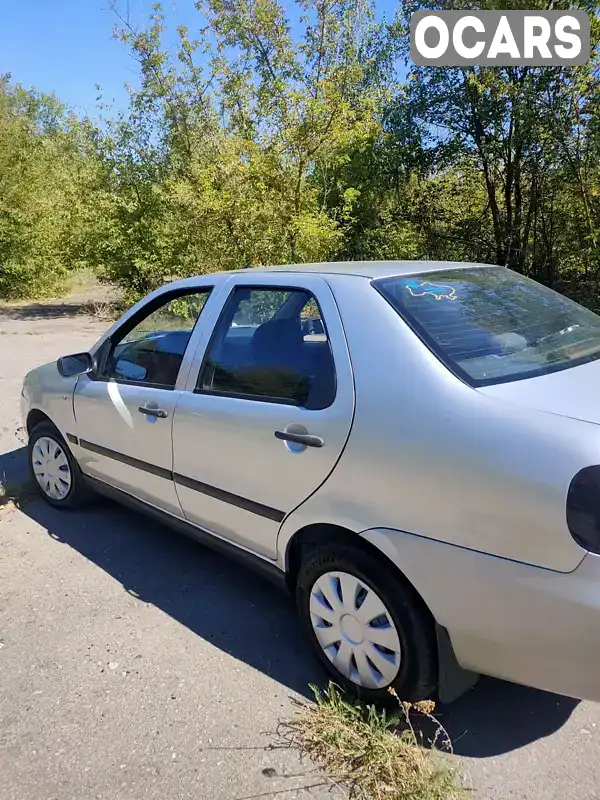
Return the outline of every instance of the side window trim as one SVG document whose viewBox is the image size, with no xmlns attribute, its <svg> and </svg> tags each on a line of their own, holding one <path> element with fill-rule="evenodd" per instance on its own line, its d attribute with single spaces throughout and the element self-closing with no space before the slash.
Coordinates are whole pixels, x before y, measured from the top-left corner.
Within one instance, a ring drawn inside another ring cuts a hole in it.
<svg viewBox="0 0 600 800">
<path fill-rule="evenodd" d="M 165 391 L 175 391 L 175 385 L 168 385 L 157 383 L 139 381 L 105 375 L 104 371 L 113 348 L 126 336 L 145 319 L 162 307 L 179 298 L 196 294 L 205 294 L 206 296 L 202 309 L 194 323 L 182 358 L 182 363 L 192 340 L 192 336 L 201 319 L 203 310 L 214 292 L 215 286 L 211 284 L 172 290 L 160 294 L 141 307 L 109 335 L 101 345 L 99 372 L 92 380 L 107 383 L 113 382 L 122 385 L 129 385 Z"/>
<path fill-rule="evenodd" d="M 318 298 L 314 289 L 294 284 L 262 283 L 252 284 L 243 282 L 232 285 L 222 306 L 205 348 L 200 366 L 193 389 L 194 394 L 222 397 L 234 400 L 248 400 L 289 406 L 293 408 L 306 408 L 286 398 L 272 397 L 261 395 L 236 393 L 220 390 L 202 388 L 201 383 L 208 365 L 209 358 L 213 344 L 216 338 L 221 335 L 223 322 L 231 310 L 236 292 L 240 290 L 251 291 L 262 291 L 301 292 L 310 296 L 313 301 L 317 304 L 329 345 L 334 376 L 334 391 L 330 404 L 324 408 L 328 408 L 334 403 L 337 396 L 338 386 L 336 362 L 328 331 L 327 323 Z M 284 303 L 282 307 L 290 301 L 289 297 Z M 280 308 L 273 317 L 276 318 Z M 230 321 L 235 315 L 235 311 Z"/>
<path fill-rule="evenodd" d="M 221 397 L 234 400 L 250 400 L 256 402 L 263 402 L 272 404 L 285 405 L 294 408 L 305 408 L 298 403 L 295 403 L 290 399 L 251 394 L 236 393 L 218 390 L 195 388 L 193 394 Z"/>
</svg>

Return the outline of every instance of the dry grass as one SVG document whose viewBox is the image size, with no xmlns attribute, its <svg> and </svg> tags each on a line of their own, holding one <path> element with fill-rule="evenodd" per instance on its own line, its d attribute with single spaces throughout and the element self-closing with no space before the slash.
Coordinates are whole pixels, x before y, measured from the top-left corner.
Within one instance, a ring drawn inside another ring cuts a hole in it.
<svg viewBox="0 0 600 800">
<path fill-rule="evenodd" d="M 92 301 L 89 305 L 89 314 L 97 321 L 112 323 L 116 320 L 123 314 L 127 307 L 123 302 L 118 300 L 106 300 L 104 301 Z"/>
<path fill-rule="evenodd" d="M 398 700 L 398 707 L 390 713 L 346 699 L 331 683 L 323 694 L 313 687 L 316 699 L 316 704 L 302 704 L 297 719 L 285 725 L 285 734 L 290 741 L 297 745 L 322 767 L 338 786 L 344 787 L 350 797 L 365 800 L 456 800 L 467 798 L 467 792 L 456 784 L 454 775 L 439 748 L 451 751 L 449 737 L 432 715 L 434 704 L 429 700 L 412 706 Z M 414 713 L 436 723 L 433 741 L 425 747 L 411 720 Z"/>
<path fill-rule="evenodd" d="M 32 305 L 76 302 L 89 305 L 92 316 L 97 308 L 101 314 L 113 315 L 113 307 L 118 311 L 124 304 L 121 290 L 115 285 L 101 282 L 93 270 L 85 269 L 83 270 L 76 270 L 67 274 L 58 288 L 58 294 L 26 298 L 18 300 L 0 300 L 0 310 L 6 308 L 20 308 Z"/>
</svg>

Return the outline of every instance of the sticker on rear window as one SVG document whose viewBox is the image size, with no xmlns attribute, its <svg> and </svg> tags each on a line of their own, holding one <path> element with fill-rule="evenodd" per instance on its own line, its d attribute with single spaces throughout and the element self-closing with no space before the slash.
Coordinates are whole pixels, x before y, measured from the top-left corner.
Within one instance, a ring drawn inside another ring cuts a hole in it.
<svg viewBox="0 0 600 800">
<path fill-rule="evenodd" d="M 410 280 L 404 285 L 414 297 L 428 295 L 434 296 L 437 301 L 443 298 L 453 300 L 457 299 L 455 287 L 425 281 Z"/>
</svg>

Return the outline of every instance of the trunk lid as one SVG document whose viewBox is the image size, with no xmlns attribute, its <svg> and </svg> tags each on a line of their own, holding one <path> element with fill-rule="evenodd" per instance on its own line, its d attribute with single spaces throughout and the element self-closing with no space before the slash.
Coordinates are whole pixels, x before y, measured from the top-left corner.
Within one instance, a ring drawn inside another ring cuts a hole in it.
<svg viewBox="0 0 600 800">
<path fill-rule="evenodd" d="M 592 362 L 545 375 L 499 384 L 481 387 L 477 390 L 489 396 L 511 401 L 533 409 L 598 424 L 600 424 L 600 359 Z"/>
</svg>

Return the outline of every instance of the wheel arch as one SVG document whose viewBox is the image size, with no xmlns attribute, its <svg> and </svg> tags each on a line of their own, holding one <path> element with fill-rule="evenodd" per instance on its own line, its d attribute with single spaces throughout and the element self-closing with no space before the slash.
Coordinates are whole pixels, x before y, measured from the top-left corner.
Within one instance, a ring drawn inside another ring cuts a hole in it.
<svg viewBox="0 0 600 800">
<path fill-rule="evenodd" d="M 288 541 L 284 558 L 286 581 L 290 590 L 294 591 L 296 580 L 302 561 L 303 554 L 308 550 L 330 543 L 348 544 L 350 542 L 373 555 L 383 564 L 393 569 L 405 583 L 409 586 L 432 617 L 431 612 L 418 590 L 407 575 L 391 560 L 387 554 L 376 545 L 365 539 L 358 533 L 342 526 L 329 523 L 313 523 L 300 528 Z"/>
<path fill-rule="evenodd" d="M 457 661 L 449 634 L 446 628 L 440 625 L 417 587 L 384 550 L 372 542 L 362 537 L 360 533 L 344 527 L 329 523 L 313 523 L 300 528 L 288 541 L 284 555 L 285 577 L 288 588 L 293 595 L 299 570 L 306 551 L 328 543 L 351 543 L 369 553 L 387 567 L 392 569 L 410 590 L 431 620 L 435 630 L 437 645 L 439 696 L 442 702 L 453 702 L 476 683 L 478 675 L 463 669 Z"/>
<path fill-rule="evenodd" d="M 39 409 L 33 408 L 28 413 L 26 421 L 27 432 L 29 436 L 35 427 L 42 422 L 46 422 L 50 424 L 58 430 L 57 426 L 47 414 Z"/>
</svg>

